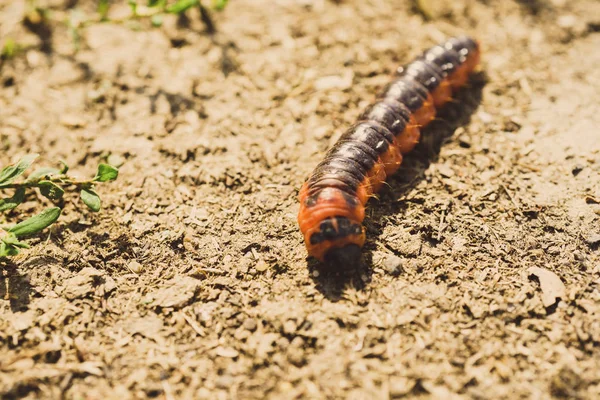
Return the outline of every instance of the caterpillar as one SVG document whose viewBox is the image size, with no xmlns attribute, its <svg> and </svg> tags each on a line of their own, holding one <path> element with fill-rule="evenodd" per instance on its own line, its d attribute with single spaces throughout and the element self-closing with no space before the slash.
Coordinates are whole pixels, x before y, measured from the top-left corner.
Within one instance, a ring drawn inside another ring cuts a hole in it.
<svg viewBox="0 0 600 400">
<path fill-rule="evenodd" d="M 450 100 L 455 92 L 467 83 L 469 76 L 480 62 L 480 47 L 478 42 L 466 35 L 450 39 L 427 50 L 413 61 L 397 69 L 394 79 L 379 93 L 375 101 L 360 116 L 357 122 L 344 133 L 310 175 L 299 192 L 300 207 L 298 221 L 309 255 L 323 262 L 334 264 L 349 264 L 358 259 L 366 238 L 366 232 L 362 223 L 365 217 L 365 205 L 370 197 L 380 189 L 387 177 L 399 170 L 404 155 L 412 150 L 419 141 L 422 128 L 435 118 L 437 110 Z"/>
</svg>

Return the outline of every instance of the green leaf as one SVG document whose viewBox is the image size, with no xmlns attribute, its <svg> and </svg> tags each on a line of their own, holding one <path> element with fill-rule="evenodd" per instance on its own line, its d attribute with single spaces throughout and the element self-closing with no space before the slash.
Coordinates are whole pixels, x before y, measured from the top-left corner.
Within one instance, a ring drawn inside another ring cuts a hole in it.
<svg viewBox="0 0 600 400">
<path fill-rule="evenodd" d="M 4 257 L 13 256 L 17 255 L 19 252 L 18 248 L 15 247 L 2 241 L 1 243 L 0 241 L 0 257 Z"/>
<path fill-rule="evenodd" d="M 213 8 L 220 11 L 224 9 L 228 2 L 228 0 L 213 0 Z"/>
<path fill-rule="evenodd" d="M 101 163 L 99 164 L 96 176 L 94 177 L 94 181 L 105 182 L 115 180 L 118 176 L 118 169 L 110 165 Z"/>
<path fill-rule="evenodd" d="M 60 172 L 60 174 L 64 174 L 63 175 L 67 173 L 69 169 L 69 167 L 64 160 L 60 160 L 61 167 Z"/>
<path fill-rule="evenodd" d="M 38 156 L 38 154 L 30 154 L 25 156 L 16 164 L 5 167 L 0 173 L 0 188 L 4 185 L 9 184 L 13 181 L 18 177 L 23 174 L 25 170 L 29 167 Z"/>
<path fill-rule="evenodd" d="M 12 233 L 17 237 L 33 234 L 41 231 L 56 221 L 60 215 L 62 210 L 56 206 L 45 210 L 39 214 L 32 217 L 8 229 L 8 232 Z"/>
<path fill-rule="evenodd" d="M 27 243 L 21 242 L 18 239 L 14 234 L 8 232 L 8 235 L 3 237 L 0 241 L 0 257 L 14 256 L 18 254 L 20 248 L 29 248 L 29 245 Z"/>
<path fill-rule="evenodd" d="M 200 1 L 196 0 L 178 0 L 173 4 L 167 7 L 166 9 L 167 13 L 180 14 L 193 7 L 198 5 Z"/>
<path fill-rule="evenodd" d="M 45 197 L 51 200 L 56 200 L 60 199 L 64 195 L 64 191 L 61 187 L 54 183 L 46 180 L 47 181 L 39 181 L 38 186 L 41 194 Z"/>
<path fill-rule="evenodd" d="M 0 212 L 10 210 L 15 208 L 24 201 L 25 195 L 25 188 L 22 187 L 17 189 L 12 197 L 3 199 L 0 199 Z"/>
<path fill-rule="evenodd" d="M 135 16 L 137 16 L 137 4 L 136 0 L 128 0 L 128 3 L 132 11 L 132 14 Z"/>
<path fill-rule="evenodd" d="M 19 248 L 29 248 L 29 246 L 27 243 L 21 242 L 18 239 L 14 234 L 10 233 L 8 235 L 2 238 L 2 241 L 8 245 L 11 246 Z"/>
<path fill-rule="evenodd" d="M 0 242 L 0 258 L 9 256 L 7 249 L 7 247 L 5 243 L 4 242 Z"/>
<path fill-rule="evenodd" d="M 60 175 L 61 173 L 62 172 L 58 169 L 49 167 L 43 167 L 37 169 L 29 175 L 27 179 L 26 178 L 26 183 L 29 183 L 36 182 L 42 178 L 53 175 Z"/>
<path fill-rule="evenodd" d="M 80 196 L 82 200 L 92 211 L 97 212 L 101 209 L 101 200 L 97 193 L 91 188 L 85 188 L 81 190 Z"/>
<path fill-rule="evenodd" d="M 102 21 L 106 21 L 107 19 L 109 8 L 109 0 L 99 0 L 97 10 L 98 14 L 99 14 Z"/>
<path fill-rule="evenodd" d="M 0 57 L 3 59 L 9 59 L 13 57 L 14 57 L 17 52 L 18 47 L 15 41 L 11 38 L 6 38 L 2 49 L 0 52 Z"/>
</svg>

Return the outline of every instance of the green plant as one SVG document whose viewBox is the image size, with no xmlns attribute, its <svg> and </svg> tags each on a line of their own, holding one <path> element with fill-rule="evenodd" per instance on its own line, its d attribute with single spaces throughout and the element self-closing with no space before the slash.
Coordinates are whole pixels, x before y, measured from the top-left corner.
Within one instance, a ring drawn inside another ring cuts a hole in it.
<svg viewBox="0 0 600 400">
<path fill-rule="evenodd" d="M 189 10 L 195 7 L 199 8 L 202 14 L 208 13 L 205 5 L 206 1 L 198 0 L 149 0 L 145 1 L 135 0 L 126 0 L 131 10 L 131 15 L 121 20 L 110 20 L 109 15 L 110 4 L 109 0 L 100 0 L 98 4 L 97 12 L 99 16 L 99 21 L 109 21 L 115 23 L 119 23 L 126 22 L 132 19 L 141 19 L 149 17 L 153 26 L 160 26 L 162 23 L 163 14 L 172 14 L 183 15 Z M 229 0 L 212 0 L 211 8 L 220 11 L 224 9 Z M 84 25 L 97 21 L 91 20 L 87 20 Z"/>
<path fill-rule="evenodd" d="M 18 52 L 19 48 L 18 44 L 12 38 L 8 37 L 7 37 L 4 42 L 4 46 L 3 44 L 2 49 L 0 52 L 0 58 L 4 59 L 8 59 L 14 57 L 17 52 Z"/>
<path fill-rule="evenodd" d="M 22 177 L 39 155 L 31 154 L 24 157 L 16 163 L 3 168 L 0 172 L 0 192 L 7 190 L 12 190 L 12 197 L 0 198 L 0 212 L 4 212 L 14 209 L 24 202 L 29 192 L 37 189 L 41 195 L 53 201 L 61 200 L 66 191 L 79 191 L 81 200 L 90 209 L 95 212 L 99 211 L 101 207 L 101 200 L 95 190 L 95 184 L 115 180 L 118 175 L 118 169 L 108 164 L 99 164 L 96 175 L 92 178 L 87 180 L 77 180 L 67 175 L 68 167 L 63 161 L 60 168 L 54 168 L 44 167 L 36 169 L 25 178 Z M 27 243 L 21 242 L 22 237 L 37 233 L 54 223 L 60 215 L 62 210 L 58 207 L 52 207 L 13 226 L 0 226 L 0 258 L 18 254 L 19 249 L 28 247 Z"/>
<path fill-rule="evenodd" d="M 30 30 L 46 41 L 45 46 L 51 46 L 50 28 L 48 24 L 57 23 L 64 24 L 72 38 L 74 47 L 77 52 L 80 48 L 81 30 L 93 24 L 107 22 L 126 25 L 139 30 L 138 21 L 148 19 L 153 27 L 160 27 L 163 23 L 164 15 L 173 14 L 183 17 L 188 10 L 196 7 L 200 12 L 200 18 L 207 28 L 207 32 L 211 34 L 215 32 L 215 27 L 209 9 L 222 11 L 230 0 L 125 0 L 131 10 L 131 14 L 121 18 L 109 18 L 110 5 L 116 1 L 106 0 L 98 0 L 96 11 L 95 15 L 89 15 L 79 8 L 70 8 L 68 13 L 56 12 L 50 8 L 44 7 L 35 0 L 27 0 L 22 23 Z M 8 37 L 0 50 L 0 67 L 2 61 L 12 58 L 26 50 L 22 45 Z M 211 5 L 206 5 L 209 1 Z"/>
<path fill-rule="evenodd" d="M 212 27 L 212 22 L 207 22 L 207 18 L 208 12 L 202 0 L 178 0 L 174 1 L 166 0 L 147 0 L 145 5 L 139 3 L 138 0 L 127 0 L 132 12 L 131 18 L 139 18 L 150 17 L 153 26 L 158 26 L 162 25 L 162 19 L 164 14 L 172 14 L 183 15 L 190 9 L 195 7 L 199 8 L 204 22 L 208 24 L 210 30 Z M 109 0 L 102 0 L 99 4 L 97 10 L 101 17 L 101 21 L 109 21 L 108 15 L 109 7 Z M 223 10 L 227 4 L 229 0 L 212 0 L 212 8 L 219 11 Z"/>
</svg>

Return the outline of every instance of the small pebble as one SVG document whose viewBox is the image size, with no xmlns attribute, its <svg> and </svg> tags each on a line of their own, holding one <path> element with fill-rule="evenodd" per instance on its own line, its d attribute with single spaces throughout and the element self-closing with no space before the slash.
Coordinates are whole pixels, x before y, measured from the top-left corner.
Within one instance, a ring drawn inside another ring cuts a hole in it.
<svg viewBox="0 0 600 400">
<path fill-rule="evenodd" d="M 238 356 L 240 353 L 236 350 L 232 348 L 218 347 L 216 350 L 216 354 L 221 357 L 228 358 L 234 358 Z"/>
<path fill-rule="evenodd" d="M 304 347 L 304 340 L 301 336 L 297 336 L 293 338 L 290 344 L 291 347 L 297 348 L 299 349 Z"/>
<path fill-rule="evenodd" d="M 292 320 L 287 320 L 283 325 L 283 332 L 288 335 L 290 335 L 296 332 L 297 328 L 297 324 Z"/>
<path fill-rule="evenodd" d="M 324 91 L 328 90 L 333 89 L 345 90 L 351 87 L 353 79 L 353 73 L 347 73 L 342 76 L 327 76 L 320 78 L 315 82 L 314 86 L 316 90 L 320 91 Z"/>
<path fill-rule="evenodd" d="M 85 127 L 87 123 L 82 117 L 77 115 L 71 114 L 64 114 L 60 119 L 60 123 L 65 126 L 72 129 Z"/>
<path fill-rule="evenodd" d="M 586 242 L 591 246 L 595 245 L 599 243 L 600 243 L 600 233 L 593 233 L 595 234 L 591 234 L 585 238 Z"/>
<path fill-rule="evenodd" d="M 490 123 L 493 121 L 493 117 L 490 114 L 483 111 L 480 111 L 477 115 L 479 116 L 480 120 L 484 123 Z"/>
<path fill-rule="evenodd" d="M 248 318 L 244 321 L 243 326 L 244 328 L 249 331 L 254 332 L 257 328 L 257 321 L 251 318 Z"/>
<path fill-rule="evenodd" d="M 450 178 L 454 176 L 455 175 L 454 172 L 450 166 L 446 164 L 441 164 L 437 166 L 437 168 L 440 174 L 444 177 Z"/>
<path fill-rule="evenodd" d="M 138 262 L 134 260 L 128 263 L 128 268 L 134 273 L 139 274 L 142 272 L 143 268 L 143 266 Z"/>
<path fill-rule="evenodd" d="M 557 18 L 557 25 L 562 28 L 572 28 L 578 23 L 577 18 L 573 15 L 562 15 Z"/>
<path fill-rule="evenodd" d="M 258 272 L 262 272 L 266 271 L 269 267 L 267 263 L 264 260 L 260 259 L 255 266 L 255 268 Z"/>
<path fill-rule="evenodd" d="M 303 350 L 296 348 L 290 348 L 287 353 L 287 357 L 289 362 L 296 366 L 302 366 L 306 361 L 305 355 Z"/>
<path fill-rule="evenodd" d="M 388 255 L 383 261 L 383 269 L 389 274 L 395 276 L 399 275 L 402 271 L 402 267 L 403 261 L 400 257 L 393 255 Z"/>
</svg>

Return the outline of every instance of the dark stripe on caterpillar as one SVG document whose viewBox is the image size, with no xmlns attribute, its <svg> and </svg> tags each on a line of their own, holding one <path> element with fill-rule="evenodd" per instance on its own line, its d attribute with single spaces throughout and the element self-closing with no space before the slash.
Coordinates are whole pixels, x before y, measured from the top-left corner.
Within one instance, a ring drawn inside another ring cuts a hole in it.
<svg viewBox="0 0 600 400">
<path fill-rule="evenodd" d="M 379 190 L 385 180 L 401 166 L 403 155 L 411 151 L 420 139 L 420 128 L 428 124 L 435 117 L 437 110 L 451 99 L 456 90 L 465 85 L 470 75 L 479 63 L 480 53 L 479 43 L 465 36 L 450 39 L 444 43 L 430 48 L 412 62 L 399 68 L 393 81 L 385 86 L 374 102 L 360 116 L 357 123 L 345 132 L 330 150 L 305 183 L 299 193 L 300 207 L 298 220 L 309 255 L 323 261 L 350 261 L 358 256 L 365 241 L 365 230 L 362 224 L 365 214 L 365 205 L 370 197 Z"/>
</svg>

